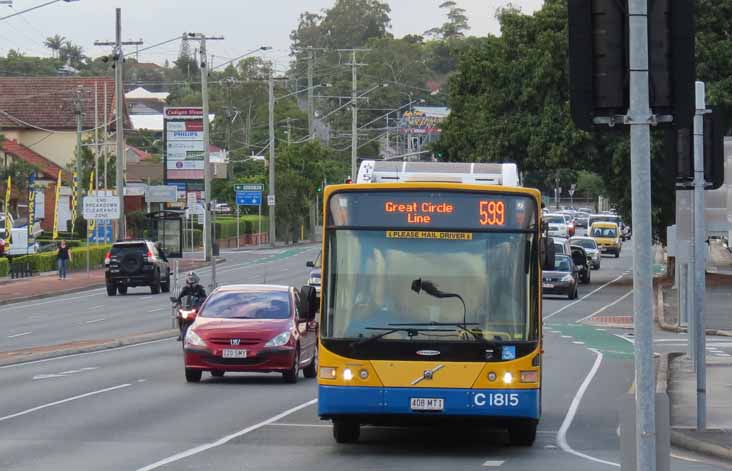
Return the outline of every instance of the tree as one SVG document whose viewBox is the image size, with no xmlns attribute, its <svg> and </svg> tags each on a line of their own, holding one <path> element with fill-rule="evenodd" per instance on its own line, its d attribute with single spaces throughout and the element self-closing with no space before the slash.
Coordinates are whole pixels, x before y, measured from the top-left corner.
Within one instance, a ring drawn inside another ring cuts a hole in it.
<svg viewBox="0 0 732 471">
<path fill-rule="evenodd" d="M 425 36 L 440 39 L 460 39 L 464 37 L 464 33 L 470 29 L 468 23 L 468 18 L 464 9 L 459 7 L 455 1 L 449 0 L 440 4 L 439 8 L 447 11 L 447 21 L 440 27 L 431 28 L 425 32 Z"/>
<path fill-rule="evenodd" d="M 52 58 L 58 58 L 60 52 L 66 41 L 66 37 L 56 34 L 55 36 L 49 37 L 44 41 L 44 45 L 52 51 Z"/>
<path fill-rule="evenodd" d="M 67 40 L 59 50 L 58 55 L 59 58 L 63 63 L 68 64 L 75 68 L 80 69 L 87 57 L 84 55 L 82 47 Z"/>
</svg>

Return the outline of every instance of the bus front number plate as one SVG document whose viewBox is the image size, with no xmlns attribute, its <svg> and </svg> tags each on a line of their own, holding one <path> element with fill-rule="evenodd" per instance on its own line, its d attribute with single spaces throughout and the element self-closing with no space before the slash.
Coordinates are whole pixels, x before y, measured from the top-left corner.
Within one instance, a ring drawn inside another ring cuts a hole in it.
<svg viewBox="0 0 732 471">
<path fill-rule="evenodd" d="M 444 410 L 444 399 L 440 398 L 410 398 L 411 406 L 411 410 L 416 411 L 440 411 Z"/>
</svg>

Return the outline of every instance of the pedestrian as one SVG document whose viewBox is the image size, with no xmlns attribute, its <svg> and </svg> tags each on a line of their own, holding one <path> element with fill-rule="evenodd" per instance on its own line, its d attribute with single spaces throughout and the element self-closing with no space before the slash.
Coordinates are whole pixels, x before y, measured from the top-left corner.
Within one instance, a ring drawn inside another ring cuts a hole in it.
<svg viewBox="0 0 732 471">
<path fill-rule="evenodd" d="M 69 248 L 67 245 L 65 240 L 62 240 L 59 245 L 57 251 L 57 259 L 58 273 L 59 279 L 66 279 L 67 269 L 68 263 L 71 259 L 71 253 Z"/>
</svg>

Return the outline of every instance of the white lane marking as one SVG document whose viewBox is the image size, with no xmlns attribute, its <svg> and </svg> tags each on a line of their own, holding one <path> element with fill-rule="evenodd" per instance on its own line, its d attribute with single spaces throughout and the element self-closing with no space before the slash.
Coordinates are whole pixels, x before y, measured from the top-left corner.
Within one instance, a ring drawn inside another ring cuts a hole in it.
<svg viewBox="0 0 732 471">
<path fill-rule="evenodd" d="M 584 345 L 585 343 L 586 342 L 578 341 L 574 341 L 571 343 L 579 345 Z"/>
<path fill-rule="evenodd" d="M 44 374 L 35 375 L 32 379 L 35 380 L 47 379 L 56 378 L 66 377 L 70 375 L 95 370 L 100 367 L 87 367 L 75 370 L 68 370 L 60 373 Z"/>
<path fill-rule="evenodd" d="M 696 463 L 702 462 L 701 461 L 691 458 L 687 456 L 684 456 L 673 453 L 672 453 L 669 455 L 673 458 Z"/>
<path fill-rule="evenodd" d="M 332 428 L 332 425 L 320 424 L 313 424 L 291 423 L 283 423 L 272 423 L 268 425 L 270 426 L 293 427 L 316 428 Z"/>
<path fill-rule="evenodd" d="M 603 312 L 609 308 L 621 302 L 633 293 L 632 288 L 631 290 L 616 300 L 602 307 L 591 314 L 580 319 L 574 322 L 576 323 L 580 323 L 597 315 Z"/>
<path fill-rule="evenodd" d="M 65 359 L 79 356 L 83 356 L 104 353 L 128 349 L 149 345 L 172 340 L 178 337 L 172 336 L 167 338 L 145 342 L 140 343 L 90 352 L 75 353 L 56 357 L 30 361 L 1 366 L 0 365 L 0 370 L 5 369 L 20 367 L 43 363 Z"/>
<path fill-rule="evenodd" d="M 149 313 L 161 311 L 166 309 L 168 308 L 162 307 L 164 308 L 159 308 L 150 310 L 148 311 Z"/>
<path fill-rule="evenodd" d="M 481 465 L 484 467 L 498 467 L 502 466 L 505 462 L 505 460 L 487 460 Z"/>
<path fill-rule="evenodd" d="M 732 355 L 725 353 L 716 353 L 716 356 L 723 357 L 732 357 Z"/>
<path fill-rule="evenodd" d="M 309 401 L 294 407 L 261 422 L 229 435 L 223 437 L 213 442 L 197 446 L 173 455 L 146 466 L 138 469 L 137 471 L 150 471 L 167 465 L 219 446 L 223 445 L 235 439 L 250 433 L 275 422 L 304 408 L 308 407 L 317 403 L 317 399 L 313 399 Z"/>
<path fill-rule="evenodd" d="M 89 307 L 88 310 L 92 310 L 104 307 L 106 306 L 103 304 L 99 304 L 101 305 L 97 305 Z"/>
<path fill-rule="evenodd" d="M 617 463 L 607 461 L 576 451 L 568 444 L 566 435 L 576 414 L 582 399 L 592 380 L 598 371 L 603 359 L 603 354 L 599 351 L 592 348 L 588 349 L 596 354 L 596 358 L 593 366 L 581 385 L 571 403 L 568 412 L 564 419 L 557 435 L 557 442 L 561 449 L 566 452 L 591 461 L 617 467 L 621 466 Z"/>
<path fill-rule="evenodd" d="M 44 409 L 69 402 L 92 396 L 125 388 L 131 386 L 130 382 L 120 385 L 99 390 L 71 397 L 61 400 L 45 404 L 3 417 L 0 417 L 0 422 L 35 412 Z"/>
<path fill-rule="evenodd" d="M 569 308 L 581 302 L 594 294 L 616 282 L 623 278 L 626 275 L 621 275 L 616 278 L 608 282 L 573 302 L 565 305 L 563 307 L 556 311 L 543 317 L 544 321 L 545 321 L 560 313 Z"/>
<path fill-rule="evenodd" d="M 568 339 L 573 338 L 570 336 L 566 335 L 562 335 L 561 338 Z"/>
<path fill-rule="evenodd" d="M 634 339 L 624 336 L 626 335 L 616 334 L 611 334 L 614 335 L 616 337 L 626 341 L 634 345 Z"/>
<path fill-rule="evenodd" d="M 29 332 L 24 332 L 12 335 L 9 335 L 8 338 L 15 338 L 24 336 L 32 334 L 32 331 L 27 331 Z"/>
<path fill-rule="evenodd" d="M 91 324 L 104 321 L 105 320 L 107 320 L 104 318 L 97 318 L 99 319 L 88 320 L 90 321 L 85 321 L 86 324 Z"/>
</svg>

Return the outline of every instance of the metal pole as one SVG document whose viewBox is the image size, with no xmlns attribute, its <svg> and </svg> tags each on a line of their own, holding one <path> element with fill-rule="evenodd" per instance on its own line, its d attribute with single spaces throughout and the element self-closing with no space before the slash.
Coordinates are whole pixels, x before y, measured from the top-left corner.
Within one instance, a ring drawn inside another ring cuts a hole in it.
<svg viewBox="0 0 732 471">
<path fill-rule="evenodd" d="M 261 216 L 261 201 L 258 207 L 258 230 L 257 245 L 259 249 L 261 246 L 261 233 L 262 235 L 261 227 L 262 223 Z"/>
<path fill-rule="evenodd" d="M 108 97 L 107 82 L 105 81 L 103 85 L 104 95 L 104 138 L 104 157 L 103 155 L 104 163 L 104 190 L 108 190 L 108 157 L 107 153 L 108 149 L 108 137 L 109 124 L 108 117 L 109 119 L 108 106 Z"/>
<path fill-rule="evenodd" d="M 237 248 L 240 248 L 240 207 L 237 202 L 236 207 L 236 214 L 237 222 L 236 226 L 237 230 Z"/>
<path fill-rule="evenodd" d="M 357 154 L 358 132 L 358 117 L 357 94 L 357 75 L 356 50 L 352 50 L 352 91 L 351 106 L 352 110 L 351 151 L 351 177 L 355 182 L 357 173 Z"/>
<path fill-rule="evenodd" d="M 704 310 L 705 280 L 705 226 L 704 163 L 704 129 L 703 116 L 706 112 L 705 93 L 705 83 L 696 81 L 696 111 L 694 119 L 694 194 L 692 250 L 693 262 L 690 267 L 693 274 L 693 297 L 695 330 L 694 328 L 695 342 L 697 405 L 697 431 L 704 431 L 706 427 L 706 391 L 705 314 Z"/>
<path fill-rule="evenodd" d="M 314 123 L 314 93 L 313 84 L 315 52 L 311 50 L 308 62 L 308 85 L 307 105 L 308 111 L 308 125 L 309 139 L 313 139 L 315 134 Z"/>
<path fill-rule="evenodd" d="M 125 178 L 124 171 L 125 152 L 124 129 L 124 117 L 125 115 L 123 107 L 124 94 L 123 87 L 123 67 L 124 61 L 121 37 L 121 8 L 116 8 L 116 37 L 115 54 L 116 58 L 115 73 L 115 100 L 116 110 L 115 115 L 116 121 L 115 125 L 116 135 L 116 187 L 120 210 L 120 216 L 118 221 L 117 240 L 126 239 L 126 234 L 124 199 Z"/>
<path fill-rule="evenodd" d="M 76 190 L 77 199 L 76 204 L 76 211 L 77 217 L 82 214 L 82 161 L 82 121 L 83 117 L 82 96 L 82 88 L 78 87 L 76 91 L 75 103 L 76 127 L 76 180 L 74 183 Z M 75 227 L 76 221 L 72 221 L 72 227 Z"/>
<path fill-rule="evenodd" d="M 95 108 L 94 117 L 95 126 L 94 133 L 95 152 L 94 165 L 94 173 L 95 177 L 94 186 L 95 189 L 99 189 L 99 157 L 100 153 L 99 134 L 98 92 L 98 82 L 95 81 L 94 86 L 94 110 Z"/>
<path fill-rule="evenodd" d="M 215 257 L 212 256 L 212 249 L 213 241 L 211 229 L 211 203 L 212 199 L 211 186 L 211 169 L 210 164 L 209 141 L 210 137 L 209 122 L 208 82 L 208 75 L 206 43 L 206 36 L 201 34 L 200 41 L 201 83 L 203 118 L 204 175 L 204 190 L 205 194 L 204 205 L 204 231 L 206 238 L 206 243 L 204 247 L 204 259 L 211 262 L 212 287 L 216 288 L 216 266 Z"/>
<path fill-rule="evenodd" d="M 275 161 L 276 157 L 275 152 L 276 147 L 274 125 L 274 77 L 270 74 L 268 85 L 269 96 L 268 99 L 269 121 L 269 149 L 270 157 L 268 165 L 269 177 L 269 191 L 268 196 L 269 218 L 269 241 L 271 246 L 275 248 L 275 243 L 276 233 L 275 229 L 276 223 L 275 204 L 276 202 L 275 197 L 276 193 L 275 184 Z"/>
<path fill-rule="evenodd" d="M 651 113 L 649 99 L 648 0 L 629 0 L 630 78 L 630 106 L 628 119 L 630 124 L 631 154 L 632 219 L 634 224 L 633 245 L 634 254 L 633 262 L 635 353 L 635 403 L 636 411 L 637 471 L 656 471 L 655 382 L 653 352 L 652 263 L 650 141 L 650 129 Z"/>
</svg>

